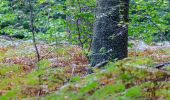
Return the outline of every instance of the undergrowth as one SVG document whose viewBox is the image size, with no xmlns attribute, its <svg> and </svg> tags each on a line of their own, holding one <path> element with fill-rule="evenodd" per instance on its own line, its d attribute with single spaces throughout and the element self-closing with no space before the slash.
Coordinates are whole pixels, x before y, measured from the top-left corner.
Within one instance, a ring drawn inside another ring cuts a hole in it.
<svg viewBox="0 0 170 100">
<path fill-rule="evenodd" d="M 154 100 L 152 99 L 169 100 L 170 98 L 170 67 L 167 66 L 166 69 L 159 70 L 154 67 L 155 65 L 160 63 L 170 61 L 170 54 L 169 49 L 148 50 L 141 52 L 137 52 L 131 51 L 128 58 L 118 61 L 109 63 L 101 69 L 93 68 L 92 69 L 94 73 L 88 75 L 88 60 L 83 53 L 81 49 L 77 46 L 62 45 L 57 47 L 42 43 L 37 44 L 40 51 L 41 56 L 41 60 L 38 64 L 36 61 L 36 58 L 33 47 L 32 48 L 31 43 L 23 42 L 22 45 L 12 45 L 0 48 L 0 100 L 29 99 L 33 100 L 38 98 L 48 100 L 85 100 L 83 99 L 92 100 L 137 100 L 135 99 L 141 100 L 145 99 Z M 39 67 L 39 70 L 36 69 Z"/>
</svg>

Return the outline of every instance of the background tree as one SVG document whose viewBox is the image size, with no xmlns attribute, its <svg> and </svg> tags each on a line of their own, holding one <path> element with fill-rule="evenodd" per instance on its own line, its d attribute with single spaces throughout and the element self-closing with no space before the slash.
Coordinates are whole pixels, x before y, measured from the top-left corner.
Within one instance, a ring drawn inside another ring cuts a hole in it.
<svg viewBox="0 0 170 100">
<path fill-rule="evenodd" d="M 97 8 L 96 21 L 94 29 L 94 38 L 92 46 L 92 51 L 91 62 L 92 66 L 94 66 L 99 63 L 104 61 L 117 59 L 121 59 L 127 57 L 127 55 L 128 49 L 127 51 L 128 31 L 127 25 L 128 19 L 128 10 L 129 0 L 98 0 L 97 3 Z"/>
</svg>

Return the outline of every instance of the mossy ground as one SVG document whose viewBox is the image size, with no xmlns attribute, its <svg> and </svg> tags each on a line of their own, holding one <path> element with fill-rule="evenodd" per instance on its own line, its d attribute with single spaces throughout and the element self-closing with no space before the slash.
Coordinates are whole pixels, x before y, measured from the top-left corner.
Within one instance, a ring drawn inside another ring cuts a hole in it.
<svg viewBox="0 0 170 100">
<path fill-rule="evenodd" d="M 83 53 L 81 49 L 77 46 L 69 45 L 55 46 L 51 46 L 47 44 L 43 43 L 38 43 L 38 48 L 40 52 L 41 57 L 41 61 L 37 63 L 35 52 L 31 42 L 23 42 L 19 45 L 8 45 L 0 48 L 0 100 L 17 99 L 33 99 L 58 100 L 78 100 L 82 99 L 95 100 L 122 100 L 151 99 L 170 100 L 170 68 L 166 66 L 166 69 L 160 70 L 154 68 L 155 65 L 164 62 L 170 61 L 170 49 L 166 48 L 167 49 L 150 50 L 146 50 L 142 52 L 134 52 L 133 50 L 129 53 L 129 57 L 121 61 L 111 62 L 101 69 L 91 69 L 95 72 L 92 74 L 88 74 L 88 60 Z"/>
</svg>

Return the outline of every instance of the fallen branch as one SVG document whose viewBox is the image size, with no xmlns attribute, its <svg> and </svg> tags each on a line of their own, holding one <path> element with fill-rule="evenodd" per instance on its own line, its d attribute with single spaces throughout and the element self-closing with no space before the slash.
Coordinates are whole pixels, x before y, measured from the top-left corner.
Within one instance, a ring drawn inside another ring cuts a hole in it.
<svg viewBox="0 0 170 100">
<path fill-rule="evenodd" d="M 170 75 L 170 73 L 168 71 L 160 69 L 158 69 L 154 67 L 155 68 L 143 66 L 137 66 L 136 68 L 140 69 L 145 70 L 148 72 L 153 73 L 160 72 L 165 74 Z"/>
<path fill-rule="evenodd" d="M 170 62 L 166 62 L 166 63 L 159 64 L 155 66 L 155 68 L 159 69 L 163 69 L 162 68 L 170 66 Z"/>
<path fill-rule="evenodd" d="M 106 65 L 109 61 L 107 60 L 104 61 L 99 63 L 92 68 L 100 68 Z"/>
</svg>

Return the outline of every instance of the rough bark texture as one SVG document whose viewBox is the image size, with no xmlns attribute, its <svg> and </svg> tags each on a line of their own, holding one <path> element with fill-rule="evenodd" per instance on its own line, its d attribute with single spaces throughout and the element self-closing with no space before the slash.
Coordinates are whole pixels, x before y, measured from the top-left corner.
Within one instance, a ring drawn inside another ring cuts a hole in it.
<svg viewBox="0 0 170 100">
<path fill-rule="evenodd" d="M 97 0 L 97 9 L 96 20 L 94 30 L 94 36 L 93 41 L 92 48 L 91 65 L 94 66 L 99 63 L 107 60 L 122 59 L 126 57 L 127 57 L 127 52 L 128 52 L 127 48 L 128 34 L 128 25 L 124 23 L 128 22 L 128 6 L 129 0 Z M 120 22 L 123 22 L 122 26 L 121 24 L 120 26 Z"/>
</svg>

